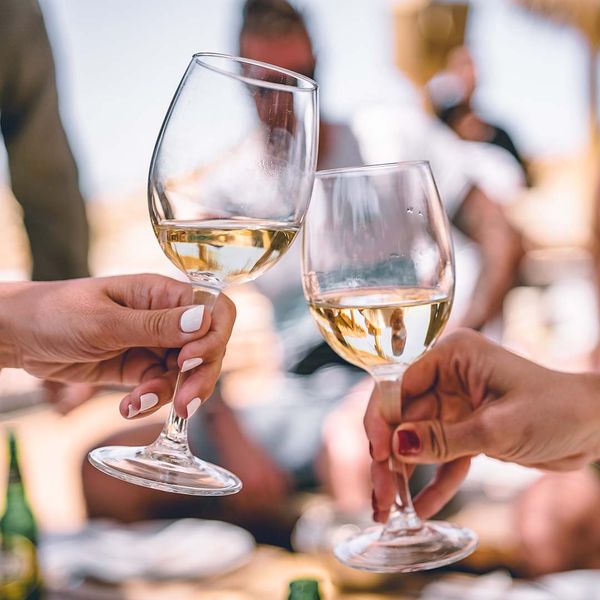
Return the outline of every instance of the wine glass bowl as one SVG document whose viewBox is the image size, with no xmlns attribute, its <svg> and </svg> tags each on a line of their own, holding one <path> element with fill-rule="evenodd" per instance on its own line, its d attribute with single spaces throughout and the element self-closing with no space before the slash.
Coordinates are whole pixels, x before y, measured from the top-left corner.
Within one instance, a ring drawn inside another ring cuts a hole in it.
<svg viewBox="0 0 600 600">
<path fill-rule="evenodd" d="M 310 310 L 325 340 L 343 358 L 367 371 L 374 379 L 379 391 L 379 410 L 391 425 L 401 422 L 401 381 L 406 368 L 426 352 L 439 337 L 450 314 L 454 292 L 454 256 L 448 223 L 428 162 L 418 161 L 319 172 L 317 176 L 311 206 L 303 234 L 303 286 Z M 359 533 L 336 547 L 335 554 L 345 565 L 374 572 L 406 572 L 436 567 L 458 560 L 474 550 L 477 538 L 471 531 L 445 523 L 422 523 L 414 511 L 403 465 L 391 465 L 398 483 L 396 504 L 386 525 Z"/>
<path fill-rule="evenodd" d="M 318 136 L 318 89 L 316 83 L 307 77 L 260 62 L 216 53 L 200 53 L 193 56 L 168 110 L 157 140 L 151 162 L 148 181 L 148 202 L 150 219 L 158 241 L 166 256 L 188 279 L 193 289 L 194 302 L 211 310 L 220 292 L 229 285 L 251 281 L 273 266 L 287 250 L 298 234 L 309 204 L 314 177 Z M 178 416 L 173 409 L 158 439 L 148 447 L 110 447 L 94 449 L 89 456 L 90 462 L 105 473 L 136 484 L 172 492 L 196 495 L 227 495 L 241 490 L 241 482 L 235 475 L 192 455 L 187 442 L 187 420 Z M 181 383 L 189 374 L 179 373 L 173 399 Z"/>
<path fill-rule="evenodd" d="M 150 217 L 159 242 L 170 260 L 194 283 L 216 289 L 254 279 L 275 263 L 295 239 L 307 209 L 313 182 L 316 151 L 318 107 L 315 82 L 303 76 L 251 60 L 210 53 L 194 55 L 171 106 L 156 144 L 150 168 L 148 191 Z"/>
</svg>

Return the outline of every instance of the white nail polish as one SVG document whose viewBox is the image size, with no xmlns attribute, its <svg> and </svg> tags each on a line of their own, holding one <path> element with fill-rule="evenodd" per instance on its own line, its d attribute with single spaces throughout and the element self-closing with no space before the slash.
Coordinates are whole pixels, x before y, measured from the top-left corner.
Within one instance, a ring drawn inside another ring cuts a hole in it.
<svg viewBox="0 0 600 600">
<path fill-rule="evenodd" d="M 138 414 L 139 414 L 139 411 L 136 410 L 132 404 L 130 404 L 128 408 L 128 411 L 127 418 L 130 419 L 134 417 Z"/>
<path fill-rule="evenodd" d="M 144 412 L 150 409 L 158 404 L 159 400 L 157 394 L 153 393 L 145 393 L 140 396 L 140 412 Z"/>
<path fill-rule="evenodd" d="M 182 315 L 180 321 L 181 330 L 185 333 L 192 333 L 199 330 L 201 326 L 205 307 L 201 305 L 198 305 L 185 311 Z"/>
<path fill-rule="evenodd" d="M 192 399 L 188 405 L 187 407 L 187 411 L 188 419 L 197 411 L 201 404 L 201 399 L 197 397 L 193 399 Z"/>
<path fill-rule="evenodd" d="M 202 364 L 204 359 L 200 358 L 192 358 L 186 360 L 182 363 L 181 372 L 184 373 Z"/>
</svg>

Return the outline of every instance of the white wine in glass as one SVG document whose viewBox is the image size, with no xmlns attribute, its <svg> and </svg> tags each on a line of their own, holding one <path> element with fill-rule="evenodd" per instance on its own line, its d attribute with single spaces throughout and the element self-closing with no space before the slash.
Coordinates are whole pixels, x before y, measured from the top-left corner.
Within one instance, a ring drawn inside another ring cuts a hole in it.
<svg viewBox="0 0 600 600">
<path fill-rule="evenodd" d="M 214 53 L 201 53 L 193 56 L 173 99 L 158 137 L 151 162 L 148 186 L 148 206 L 154 232 L 165 254 L 192 284 L 194 301 L 211 310 L 221 291 L 230 285 L 251 281 L 275 264 L 294 241 L 303 222 L 311 196 L 318 143 L 318 88 L 314 81 L 304 76 L 260 62 Z M 193 456 L 187 443 L 187 420 L 178 416 L 172 408 L 165 427 L 155 442 L 146 447 L 106 447 L 93 450 L 89 456 L 91 463 L 107 474 L 132 483 L 166 491 L 195 495 L 227 495 L 241 490 L 241 482 L 233 473 Z M 179 373 L 173 399 L 181 383 L 189 374 Z"/>
<path fill-rule="evenodd" d="M 449 316 L 452 298 L 439 291 L 425 288 L 373 288 L 366 290 L 347 289 L 333 291 L 314 298 L 309 301 L 310 310 L 323 336 L 332 349 L 349 362 L 365 369 L 386 370 L 389 366 L 393 369 L 395 364 L 409 364 L 424 353 L 441 332 Z"/>
<path fill-rule="evenodd" d="M 246 219 L 244 220 L 211 220 L 195 222 L 179 221 L 164 221 L 154 227 L 156 236 L 164 252 L 174 264 L 191 278 L 197 277 L 201 274 L 217 278 L 227 284 L 242 283 L 256 278 L 278 261 L 294 240 L 299 230 L 299 226 L 285 223 Z"/>
<path fill-rule="evenodd" d="M 402 420 L 401 388 L 404 371 L 435 343 L 449 318 L 454 293 L 454 257 L 448 224 L 428 162 L 412 162 L 323 171 L 317 174 L 313 198 L 303 234 L 303 286 L 310 310 L 324 338 L 334 351 L 372 376 L 379 391 L 379 410 L 391 426 Z M 477 538 L 471 530 L 438 521 L 422 522 L 413 508 L 404 466 L 390 463 L 397 482 L 396 501 L 387 523 L 356 534 L 334 547 L 335 556 L 349 567 L 376 572 L 408 572 L 433 568 L 454 562 L 471 553 L 477 545 Z"/>
</svg>

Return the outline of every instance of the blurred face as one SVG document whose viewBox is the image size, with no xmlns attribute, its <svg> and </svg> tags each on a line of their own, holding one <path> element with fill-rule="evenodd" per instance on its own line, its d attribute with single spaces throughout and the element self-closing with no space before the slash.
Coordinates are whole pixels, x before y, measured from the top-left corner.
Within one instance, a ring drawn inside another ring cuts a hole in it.
<svg viewBox="0 0 600 600">
<path fill-rule="evenodd" d="M 304 32 L 298 32 L 275 38 L 264 37 L 253 34 L 244 34 L 240 41 L 240 51 L 242 57 L 264 62 L 299 73 L 313 79 L 315 67 L 315 60 L 310 41 Z"/>
<path fill-rule="evenodd" d="M 473 95 L 477 84 L 477 74 L 475 64 L 469 50 L 465 47 L 459 47 L 452 51 L 448 59 L 448 70 L 458 76 L 463 86 L 467 100 Z"/>
<path fill-rule="evenodd" d="M 240 40 L 240 52 L 242 57 L 267 63 L 299 73 L 312 78 L 314 74 L 315 62 L 310 41 L 304 32 L 296 32 L 284 36 L 273 38 L 250 34 L 244 34 Z M 292 132 L 295 126 L 295 119 L 293 113 L 293 98 L 290 92 L 270 90 L 265 90 L 254 98 L 260 120 L 271 128 L 275 127 Z M 278 79 L 277 83 L 289 83 L 284 80 Z"/>
</svg>

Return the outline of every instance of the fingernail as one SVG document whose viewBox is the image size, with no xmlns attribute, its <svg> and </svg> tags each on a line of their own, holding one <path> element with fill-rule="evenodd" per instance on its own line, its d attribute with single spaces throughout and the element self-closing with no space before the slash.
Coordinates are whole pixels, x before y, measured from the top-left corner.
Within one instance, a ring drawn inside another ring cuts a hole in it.
<svg viewBox="0 0 600 600">
<path fill-rule="evenodd" d="M 369 442 L 369 453 L 372 459 L 374 459 L 373 452 L 373 446 L 371 442 Z"/>
<path fill-rule="evenodd" d="M 136 416 L 139 412 L 138 409 L 137 411 L 131 403 L 128 408 L 128 411 L 127 418 L 130 419 Z"/>
<path fill-rule="evenodd" d="M 205 307 L 201 305 L 197 305 L 187 310 L 182 314 L 180 321 L 180 328 L 185 333 L 192 333 L 199 330 L 201 326 Z"/>
<path fill-rule="evenodd" d="M 184 373 L 202 364 L 204 359 L 200 358 L 192 358 L 186 360 L 182 363 L 181 372 Z"/>
<path fill-rule="evenodd" d="M 399 430 L 397 433 L 397 451 L 399 454 L 416 453 L 420 451 L 421 447 L 421 443 L 419 437 L 415 431 L 409 430 Z"/>
<path fill-rule="evenodd" d="M 159 400 L 157 394 L 153 393 L 145 393 L 140 396 L 140 412 L 144 412 L 150 409 L 158 404 Z"/>
<path fill-rule="evenodd" d="M 192 399 L 188 405 L 187 408 L 187 413 L 188 419 L 197 411 L 201 404 L 201 399 L 197 397 L 193 399 Z"/>
</svg>

